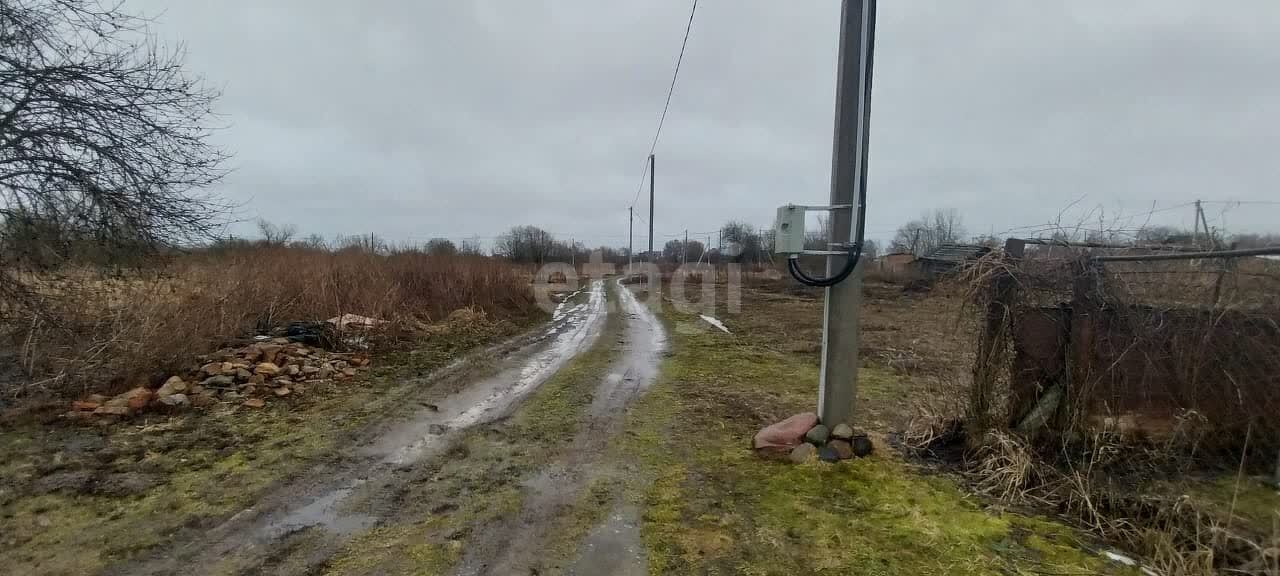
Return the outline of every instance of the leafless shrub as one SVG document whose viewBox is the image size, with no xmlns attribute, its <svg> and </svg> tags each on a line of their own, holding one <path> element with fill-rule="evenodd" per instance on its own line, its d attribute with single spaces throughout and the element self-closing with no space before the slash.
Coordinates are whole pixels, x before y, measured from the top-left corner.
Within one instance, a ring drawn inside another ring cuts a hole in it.
<svg viewBox="0 0 1280 576">
<path fill-rule="evenodd" d="M 1156 475 L 1170 466 L 1183 466 L 1186 462 L 1171 462 L 1171 456 L 1156 447 L 1140 447 L 1120 442 L 1115 436 L 1097 435 L 1065 454 L 1059 452 L 1055 458 L 1018 436 L 990 430 L 976 450 L 970 452 L 965 473 L 978 493 L 1007 502 L 1055 510 L 1094 534 L 1142 554 L 1144 565 L 1165 576 L 1205 576 L 1219 574 L 1280 574 L 1280 529 L 1268 535 L 1233 528 L 1220 511 L 1211 510 L 1202 502 L 1176 491 L 1142 492 L 1143 467 L 1148 475 Z"/>
<path fill-rule="evenodd" d="M 1032 488 L 1041 484 L 1041 475 L 1037 469 L 1038 459 L 1036 455 L 1026 443 L 1014 435 L 989 430 L 973 458 L 974 466 L 969 470 L 976 480 L 975 486 L 980 493 L 1006 501 L 1019 502 L 1026 501 Z"/>
<path fill-rule="evenodd" d="M 0 388 L 0 394 L 12 397 L 35 392 L 77 394 L 87 391 L 114 391 L 151 377 L 154 372 L 173 369 L 231 340 L 282 327 L 293 321 L 320 321 L 349 312 L 389 322 L 376 345 L 391 345 L 396 339 L 424 333 L 420 328 L 444 319 L 457 309 L 472 309 L 494 320 L 517 319 L 536 313 L 526 279 L 510 264 L 494 258 L 470 256 L 437 257 L 418 252 L 401 252 L 383 255 L 357 251 L 332 252 L 302 248 L 259 245 L 190 254 L 161 269 L 148 269 L 115 279 L 87 270 L 67 270 L 25 278 L 39 300 L 28 306 L 16 304 L 3 327 L 16 345 L 29 381 Z"/>
</svg>

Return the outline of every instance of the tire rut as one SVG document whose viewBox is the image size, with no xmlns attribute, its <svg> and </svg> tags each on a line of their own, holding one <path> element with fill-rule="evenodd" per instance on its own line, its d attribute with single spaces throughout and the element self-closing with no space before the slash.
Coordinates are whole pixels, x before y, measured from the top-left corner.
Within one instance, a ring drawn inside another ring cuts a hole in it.
<svg viewBox="0 0 1280 576">
<path fill-rule="evenodd" d="M 372 527 L 394 513 L 392 499 L 399 486 L 412 479 L 411 469 L 441 452 L 466 429 L 496 420 L 510 413 L 520 402 L 577 354 L 589 348 L 598 335 L 607 311 L 604 282 L 598 279 L 591 284 L 586 303 L 558 307 L 548 327 L 526 338 L 501 360 L 491 375 L 473 380 L 435 403 L 420 401 L 423 406 L 408 417 L 378 422 L 356 437 L 350 453 L 330 462 L 324 462 L 269 491 L 255 505 L 208 529 L 193 528 L 147 558 L 107 568 L 105 574 L 245 574 L 307 571 L 323 562 L 353 536 Z M 310 552 L 302 565 L 284 571 L 273 565 L 303 538 L 310 540 Z M 500 352 L 496 346 L 470 359 Z"/>
<path fill-rule="evenodd" d="M 655 381 L 661 357 L 666 348 L 666 334 L 655 315 L 627 288 L 619 283 L 616 291 L 625 323 L 620 344 L 621 354 L 598 384 L 569 450 L 534 476 L 525 480 L 521 510 L 516 514 L 482 530 L 455 572 L 458 576 L 539 574 L 553 558 L 547 558 L 547 536 L 554 534 L 558 523 L 594 480 L 623 472 L 605 458 L 609 442 L 623 428 L 626 407 Z M 583 575 L 644 574 L 644 559 L 635 512 L 624 508 L 611 514 L 603 530 L 598 528 L 589 535 L 586 551 L 574 560 L 570 572 Z M 602 555 L 592 551 L 609 552 Z"/>
</svg>

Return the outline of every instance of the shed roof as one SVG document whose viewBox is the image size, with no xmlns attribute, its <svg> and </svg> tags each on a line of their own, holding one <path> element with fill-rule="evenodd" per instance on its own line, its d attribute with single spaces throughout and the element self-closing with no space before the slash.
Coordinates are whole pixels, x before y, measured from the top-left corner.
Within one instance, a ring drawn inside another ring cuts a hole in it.
<svg viewBox="0 0 1280 576">
<path fill-rule="evenodd" d="M 921 259 L 945 262 L 961 262 L 978 259 L 991 251 L 990 247 L 978 245 L 950 244 L 944 244 L 921 257 Z"/>
</svg>

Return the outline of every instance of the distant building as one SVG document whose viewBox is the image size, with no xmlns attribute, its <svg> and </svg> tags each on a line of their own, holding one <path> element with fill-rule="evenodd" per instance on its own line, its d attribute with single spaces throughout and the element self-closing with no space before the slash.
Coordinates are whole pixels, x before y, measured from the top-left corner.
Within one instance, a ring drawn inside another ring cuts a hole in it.
<svg viewBox="0 0 1280 576">
<path fill-rule="evenodd" d="M 992 251 L 990 247 L 978 245 L 945 244 L 938 247 L 916 260 L 916 266 L 922 278 L 929 280 L 934 280 L 939 276 L 953 271 L 965 264 L 979 259 Z"/>
<path fill-rule="evenodd" d="M 888 274 L 903 274 L 907 272 L 912 262 L 916 259 L 914 255 L 910 253 L 892 253 L 884 256 L 880 259 L 882 271 Z"/>
</svg>

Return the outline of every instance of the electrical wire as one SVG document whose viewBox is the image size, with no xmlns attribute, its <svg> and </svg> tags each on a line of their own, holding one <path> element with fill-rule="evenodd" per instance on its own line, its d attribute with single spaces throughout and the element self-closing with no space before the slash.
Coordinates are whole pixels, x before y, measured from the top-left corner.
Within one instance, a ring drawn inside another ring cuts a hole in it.
<svg viewBox="0 0 1280 576">
<path fill-rule="evenodd" d="M 644 177 L 648 174 L 649 166 L 649 157 L 655 152 L 668 111 L 687 45 L 692 25 L 697 8 L 698 0 L 693 1 L 681 46 L 658 125 L 648 154 L 645 158 L 644 166 L 636 192 L 631 204 L 634 208 L 644 184 Z"/>
<path fill-rule="evenodd" d="M 787 262 L 788 270 L 795 279 L 805 285 L 819 287 L 831 287 L 843 281 L 856 269 L 861 257 L 865 240 L 865 218 L 869 128 L 862 124 L 856 132 L 855 154 L 856 164 L 856 198 L 850 209 L 856 210 L 856 216 L 850 219 L 851 228 L 848 235 L 849 242 L 846 246 L 847 258 L 840 271 L 829 277 L 813 277 L 804 272 L 799 263 L 799 254 L 790 255 Z M 858 90 L 856 116 L 859 122 L 866 122 L 869 117 L 872 91 L 875 12 L 875 3 L 869 1 L 862 4 L 860 45 L 865 49 L 859 54 L 859 77 L 856 85 Z M 845 88 L 842 84 L 838 89 L 837 98 L 843 98 L 842 92 Z M 840 60 L 844 61 L 843 45 Z M 841 42 L 846 41 L 842 32 Z"/>
</svg>

